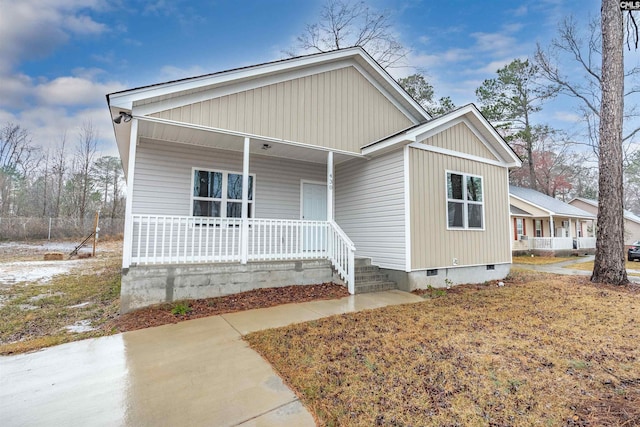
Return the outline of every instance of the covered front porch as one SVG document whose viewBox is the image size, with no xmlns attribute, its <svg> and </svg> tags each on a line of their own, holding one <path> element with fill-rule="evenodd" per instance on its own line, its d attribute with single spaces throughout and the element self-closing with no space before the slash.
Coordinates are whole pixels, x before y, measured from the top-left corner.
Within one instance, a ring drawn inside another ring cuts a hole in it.
<svg viewBox="0 0 640 427">
<path fill-rule="evenodd" d="M 292 142 L 146 117 L 131 119 L 131 139 L 128 162 L 128 183 L 135 197 L 127 197 L 127 217 L 124 239 L 123 268 L 147 265 L 168 265 L 269 262 L 322 259 L 328 260 L 353 294 L 355 245 L 334 220 L 334 164 L 359 156 L 355 154 L 297 144 Z"/>
<path fill-rule="evenodd" d="M 512 247 L 513 251 L 538 251 L 547 252 L 581 250 L 590 250 L 595 249 L 596 239 L 592 234 L 594 222 L 590 219 L 570 217 L 552 216 L 537 217 L 533 216 L 526 216 L 520 212 L 514 219 L 514 241 Z"/>
</svg>

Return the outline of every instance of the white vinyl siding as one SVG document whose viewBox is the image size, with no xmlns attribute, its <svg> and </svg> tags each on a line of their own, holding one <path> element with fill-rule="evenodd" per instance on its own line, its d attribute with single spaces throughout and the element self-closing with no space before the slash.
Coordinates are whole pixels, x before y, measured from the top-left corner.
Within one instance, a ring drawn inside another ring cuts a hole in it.
<svg viewBox="0 0 640 427">
<path fill-rule="evenodd" d="M 336 167 L 335 191 L 335 203 L 336 221 L 355 244 L 357 257 L 370 257 L 374 263 L 383 268 L 405 270 L 406 263 L 405 256 L 404 169 L 403 151 L 399 150 L 371 160 L 352 160 Z"/>
<path fill-rule="evenodd" d="M 137 148 L 133 196 L 133 214 L 178 215 L 190 216 L 192 212 L 191 201 L 193 169 L 235 171 L 242 171 L 242 152 L 217 150 L 204 147 L 162 142 L 142 139 Z M 249 171 L 255 178 L 255 204 L 254 213 L 256 218 L 300 219 L 300 179 L 323 182 L 326 178 L 326 165 L 265 156 L 251 155 Z"/>
</svg>

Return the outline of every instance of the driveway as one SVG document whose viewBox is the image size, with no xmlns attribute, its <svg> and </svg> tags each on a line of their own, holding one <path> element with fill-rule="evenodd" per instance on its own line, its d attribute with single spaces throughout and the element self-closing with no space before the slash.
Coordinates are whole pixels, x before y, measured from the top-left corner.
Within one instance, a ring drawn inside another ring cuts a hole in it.
<svg viewBox="0 0 640 427">
<path fill-rule="evenodd" d="M 173 426 L 178 425 L 201 426 L 314 426 L 314 420 L 292 391 L 286 386 L 269 365 L 242 340 L 241 336 L 249 332 L 349 312 L 389 305 L 422 301 L 419 297 L 399 290 L 346 297 L 338 300 L 308 302 L 222 315 L 66 344 L 28 354 L 0 358 L 0 426 Z"/>
</svg>

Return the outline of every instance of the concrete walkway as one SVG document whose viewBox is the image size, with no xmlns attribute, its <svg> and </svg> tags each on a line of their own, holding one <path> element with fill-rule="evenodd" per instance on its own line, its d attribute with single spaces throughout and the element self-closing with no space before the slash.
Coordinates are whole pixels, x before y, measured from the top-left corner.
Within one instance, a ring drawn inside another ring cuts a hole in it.
<svg viewBox="0 0 640 427">
<path fill-rule="evenodd" d="M 314 420 L 292 391 L 286 386 L 269 365 L 242 340 L 241 336 L 250 332 L 345 313 L 397 304 L 419 302 L 423 298 L 401 291 L 389 291 L 377 293 L 356 295 L 337 300 L 306 302 L 216 316 L 61 345 L 33 353 L 0 358 L 0 426 L 173 426 L 178 425 L 201 426 L 314 426 Z"/>
</svg>

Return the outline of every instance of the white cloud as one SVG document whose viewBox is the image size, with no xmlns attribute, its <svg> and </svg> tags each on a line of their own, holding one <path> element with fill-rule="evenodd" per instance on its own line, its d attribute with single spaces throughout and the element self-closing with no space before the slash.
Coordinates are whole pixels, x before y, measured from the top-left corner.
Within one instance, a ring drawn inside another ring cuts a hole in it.
<svg viewBox="0 0 640 427">
<path fill-rule="evenodd" d="M 528 6 L 526 5 L 522 5 L 517 8 L 511 11 L 511 12 L 514 16 L 518 16 L 518 17 L 526 15 L 528 12 Z"/>
<path fill-rule="evenodd" d="M 514 51 L 514 47 L 517 46 L 517 42 L 515 38 L 503 33 L 491 33 L 475 32 L 470 35 L 475 39 L 474 50 L 490 54 L 494 56 L 503 56 L 508 53 Z"/>
<path fill-rule="evenodd" d="M 96 34 L 105 30 L 106 26 L 95 21 L 87 15 L 77 15 L 78 10 L 90 8 L 95 9 L 100 6 L 100 2 L 96 0 L 60 0 L 53 2 L 44 2 L 40 0 L 24 0 L 18 1 L 0 0 L 0 41 L 0 59 L 0 71 L 6 71 L 10 69 L 22 60 L 42 57 L 48 55 L 58 46 L 68 41 L 70 34 Z"/>
<path fill-rule="evenodd" d="M 0 86 L 0 107 L 22 108 L 27 105 L 31 94 L 33 82 L 29 76 L 22 74 L 18 74 L 3 76 L 0 73 L 0 79 L 2 83 Z"/>
<path fill-rule="evenodd" d="M 90 121 L 93 125 L 99 142 L 98 147 L 99 155 L 117 155 L 117 148 L 113 134 L 113 126 L 108 110 L 106 106 L 76 110 L 72 110 L 57 106 L 40 106 L 22 111 L 18 116 L 4 110 L 0 110 L 0 124 L 11 122 L 18 123 L 30 133 L 34 144 L 42 146 L 44 150 L 55 147 L 66 132 L 68 156 L 72 154 L 77 141 L 80 128 L 83 124 Z"/>
<path fill-rule="evenodd" d="M 76 16 L 72 15 L 70 16 L 66 16 L 64 20 L 64 28 L 68 29 L 68 30 L 77 34 L 81 34 L 85 35 L 90 34 L 98 34 L 102 33 L 108 29 L 106 25 L 96 22 L 88 16 Z"/>
<path fill-rule="evenodd" d="M 570 123 L 578 123 L 583 121 L 584 119 L 583 117 L 579 115 L 572 112 L 562 111 L 559 111 L 555 112 L 553 117 L 557 120 Z"/>
<path fill-rule="evenodd" d="M 125 87 L 117 82 L 108 82 L 102 83 L 93 81 L 88 78 L 64 76 L 55 79 L 49 82 L 39 85 L 35 89 L 35 93 L 41 102 L 45 104 L 63 105 L 70 106 L 78 105 L 82 106 L 87 105 L 95 105 L 104 101 L 105 94 L 119 90 Z"/>
</svg>

